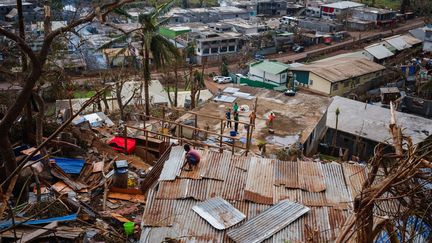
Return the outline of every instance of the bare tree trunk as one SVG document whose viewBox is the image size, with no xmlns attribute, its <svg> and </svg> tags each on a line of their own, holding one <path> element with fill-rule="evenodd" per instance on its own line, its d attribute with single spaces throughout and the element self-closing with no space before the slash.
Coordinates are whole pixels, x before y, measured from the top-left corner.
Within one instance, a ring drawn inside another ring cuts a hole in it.
<svg viewBox="0 0 432 243">
<path fill-rule="evenodd" d="M 196 89 L 196 85 L 193 75 L 194 77 L 193 72 L 192 65 L 190 65 L 189 68 L 189 76 L 191 89 L 191 93 L 190 95 L 191 101 L 190 108 L 191 110 L 195 108 L 195 103 Z"/>
<path fill-rule="evenodd" d="M 150 65 L 149 51 L 149 47 L 144 43 L 144 63 L 143 67 L 144 83 L 145 103 L 145 113 L 147 117 L 150 116 L 150 104 L 149 91 L 149 87 L 151 82 Z M 145 40 L 143 40 L 144 41 L 145 43 Z"/>
<path fill-rule="evenodd" d="M 174 97 L 174 107 L 178 107 L 178 85 L 179 81 L 178 76 L 178 69 L 177 62 L 176 60 L 174 67 L 175 80 Z"/>
</svg>

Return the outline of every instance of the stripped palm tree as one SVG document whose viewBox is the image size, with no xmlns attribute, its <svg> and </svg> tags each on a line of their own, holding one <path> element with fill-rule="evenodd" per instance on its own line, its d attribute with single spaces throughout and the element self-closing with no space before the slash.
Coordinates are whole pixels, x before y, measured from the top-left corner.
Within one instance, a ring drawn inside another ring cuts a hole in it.
<svg viewBox="0 0 432 243">
<path fill-rule="evenodd" d="M 132 43 L 134 41 L 139 41 L 141 45 L 141 50 L 139 50 L 139 54 L 142 58 L 142 67 L 144 83 L 145 107 L 145 112 L 148 117 L 150 114 L 150 107 L 149 88 L 151 81 L 150 54 L 152 57 L 152 63 L 157 68 L 164 66 L 168 63 L 170 63 L 176 59 L 180 58 L 180 53 L 174 44 L 160 34 L 159 31 L 160 27 L 167 23 L 168 18 L 162 16 L 169 9 L 173 2 L 173 0 L 171 0 L 163 4 L 156 6 L 151 12 L 140 14 L 138 18 L 139 27 L 129 31 L 125 31 L 119 28 L 116 28 L 122 32 L 122 34 L 116 38 L 100 47 L 100 49 L 108 48 L 118 43 L 127 43 L 126 48 L 125 46 L 119 54 L 124 53 L 128 48 L 131 53 L 135 53 Z M 126 17 L 130 17 L 128 14 L 119 9 L 116 13 Z"/>
</svg>

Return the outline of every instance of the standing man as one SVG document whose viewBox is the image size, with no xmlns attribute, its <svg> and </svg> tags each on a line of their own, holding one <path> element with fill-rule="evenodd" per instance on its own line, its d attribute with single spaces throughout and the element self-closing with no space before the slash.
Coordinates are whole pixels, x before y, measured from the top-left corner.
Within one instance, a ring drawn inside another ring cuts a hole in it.
<svg viewBox="0 0 432 243">
<path fill-rule="evenodd" d="M 182 166 L 182 170 L 187 163 L 188 167 L 188 168 L 184 170 L 188 171 L 192 171 L 195 166 L 200 162 L 200 154 L 195 150 L 190 148 L 189 144 L 185 144 L 184 147 L 185 152 L 186 150 L 186 163 Z"/>
<path fill-rule="evenodd" d="M 269 129 L 273 129 L 273 125 L 275 117 L 274 113 L 272 111 L 268 117 L 268 125 Z"/>
<path fill-rule="evenodd" d="M 238 123 L 239 119 L 238 112 L 235 112 L 234 115 L 234 124 L 235 122 L 234 127 L 234 129 L 237 134 L 238 132 Z"/>
<path fill-rule="evenodd" d="M 229 107 L 227 111 L 225 114 L 227 120 L 226 125 L 226 127 L 232 128 L 231 115 L 231 110 Z"/>
<path fill-rule="evenodd" d="M 233 107 L 233 110 L 234 114 L 238 112 L 238 109 L 239 107 L 236 101 Z"/>
</svg>

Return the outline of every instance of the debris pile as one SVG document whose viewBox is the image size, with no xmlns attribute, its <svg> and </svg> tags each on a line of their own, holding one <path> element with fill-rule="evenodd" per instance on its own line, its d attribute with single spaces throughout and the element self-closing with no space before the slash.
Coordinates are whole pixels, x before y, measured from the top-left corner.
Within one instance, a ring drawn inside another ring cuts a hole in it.
<svg viewBox="0 0 432 243">
<path fill-rule="evenodd" d="M 18 162 L 37 151 L 33 157 L 29 158 L 18 176 L 13 177 L 7 181 L 15 190 L 8 193 L 2 193 L 0 208 L 0 239 L 25 242 L 32 240 L 54 238 L 58 240 L 68 240 L 89 242 L 100 241 L 125 241 L 139 238 L 141 220 L 146 198 L 140 186 L 152 167 L 141 158 L 133 154 L 136 142 L 134 138 L 125 138 L 120 135 L 119 130 L 109 118 L 102 113 L 95 113 L 94 117 L 90 115 L 79 117 L 68 127 L 55 138 L 50 141 L 44 150 L 22 144 L 15 147 L 14 152 Z"/>
</svg>

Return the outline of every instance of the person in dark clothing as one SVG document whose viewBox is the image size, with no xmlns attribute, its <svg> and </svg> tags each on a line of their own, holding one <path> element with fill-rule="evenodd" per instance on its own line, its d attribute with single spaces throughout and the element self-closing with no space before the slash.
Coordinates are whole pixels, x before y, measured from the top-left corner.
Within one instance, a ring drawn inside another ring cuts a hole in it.
<svg viewBox="0 0 432 243">
<path fill-rule="evenodd" d="M 234 124 L 235 122 L 234 126 L 234 130 L 238 133 L 238 123 L 239 119 L 238 112 L 235 112 L 234 115 Z"/>
<path fill-rule="evenodd" d="M 226 113 L 225 114 L 227 120 L 226 125 L 227 127 L 232 128 L 231 115 L 231 109 L 228 109 Z"/>
<path fill-rule="evenodd" d="M 187 169 L 184 170 L 189 171 L 191 171 L 200 161 L 200 154 L 196 150 L 189 148 L 191 147 L 187 144 L 184 145 L 184 149 L 186 152 L 186 163 L 182 166 L 182 170 L 187 163 L 188 167 Z"/>
</svg>

